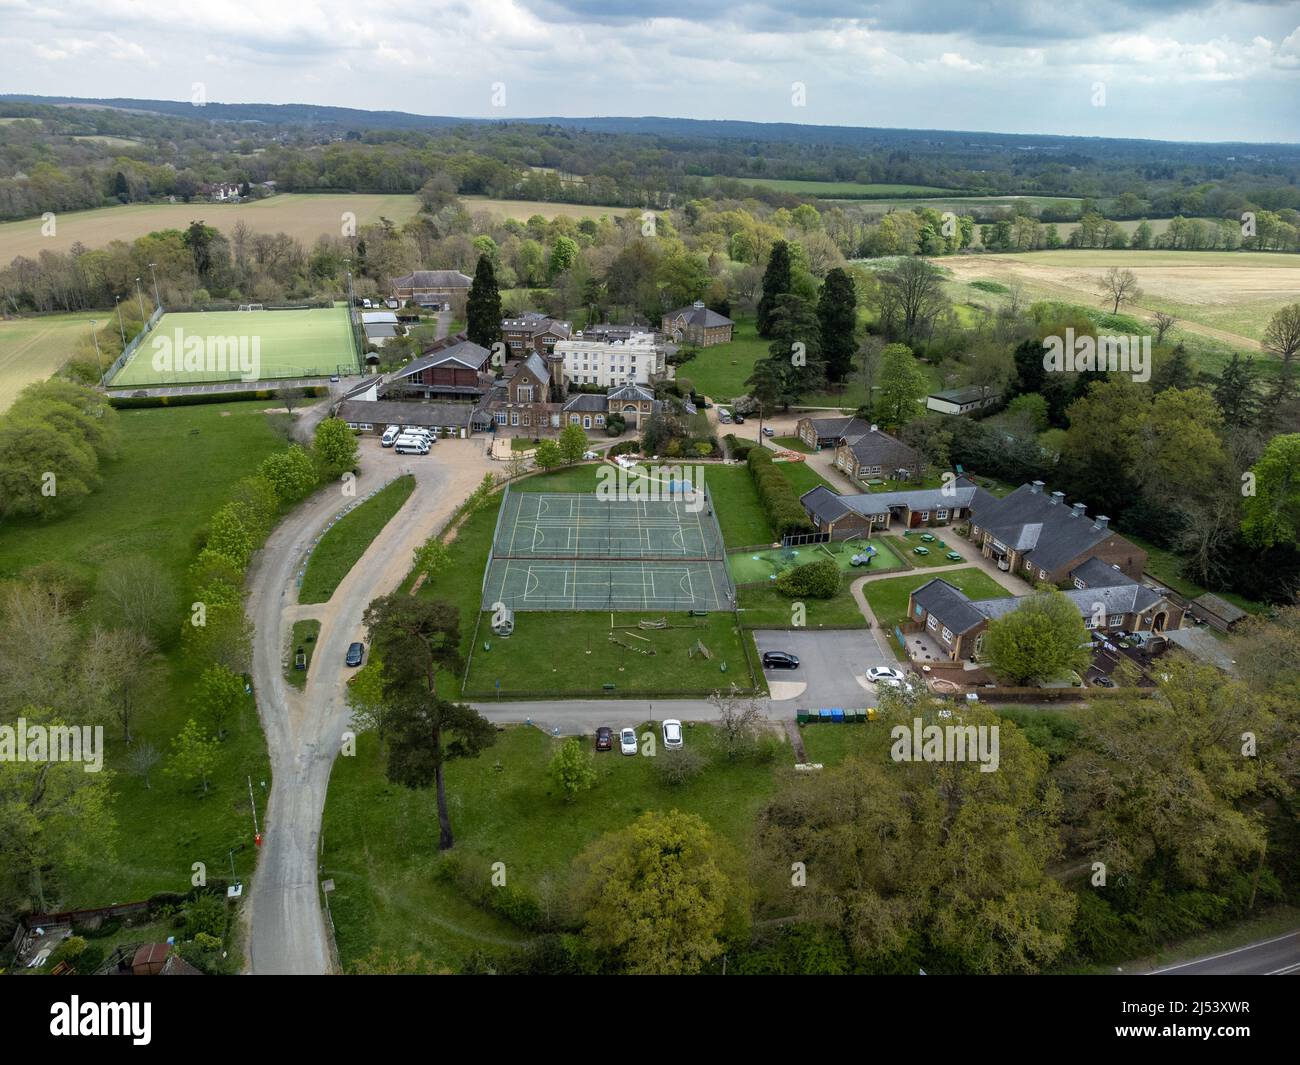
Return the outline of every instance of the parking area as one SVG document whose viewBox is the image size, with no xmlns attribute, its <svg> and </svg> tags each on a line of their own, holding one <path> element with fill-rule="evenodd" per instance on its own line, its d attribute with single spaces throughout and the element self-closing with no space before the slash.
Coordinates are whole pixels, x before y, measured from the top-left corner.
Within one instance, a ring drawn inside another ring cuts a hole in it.
<svg viewBox="0 0 1300 1065">
<path fill-rule="evenodd" d="M 799 669 L 777 669 L 764 671 L 770 684 L 803 684 L 803 690 L 788 700 L 789 706 L 820 707 L 854 707 L 875 705 L 874 686 L 868 686 L 865 677 L 866 670 L 874 666 L 897 666 L 897 661 L 883 653 L 868 629 L 811 631 L 757 630 L 754 634 L 760 655 L 766 651 L 783 651 L 794 654 L 800 661 Z M 780 693 L 780 688 L 773 691 L 774 701 Z"/>
</svg>

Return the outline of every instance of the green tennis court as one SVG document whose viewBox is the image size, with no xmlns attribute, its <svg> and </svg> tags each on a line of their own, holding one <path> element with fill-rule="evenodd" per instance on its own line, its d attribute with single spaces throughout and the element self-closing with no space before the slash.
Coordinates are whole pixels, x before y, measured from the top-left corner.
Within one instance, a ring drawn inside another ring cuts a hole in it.
<svg viewBox="0 0 1300 1065">
<path fill-rule="evenodd" d="M 358 372 L 359 366 L 348 310 L 341 307 L 280 310 L 165 312 L 110 384 L 115 387 L 174 384 L 198 384 L 245 379 L 250 380 L 323 376 Z"/>
<path fill-rule="evenodd" d="M 507 493 L 502 505 L 483 588 L 483 609 L 491 609 L 498 601 L 515 610 L 707 610 L 732 609 L 735 593 L 726 568 L 721 532 L 707 500 L 692 502 L 685 498 L 604 500 L 591 493 Z"/>
</svg>

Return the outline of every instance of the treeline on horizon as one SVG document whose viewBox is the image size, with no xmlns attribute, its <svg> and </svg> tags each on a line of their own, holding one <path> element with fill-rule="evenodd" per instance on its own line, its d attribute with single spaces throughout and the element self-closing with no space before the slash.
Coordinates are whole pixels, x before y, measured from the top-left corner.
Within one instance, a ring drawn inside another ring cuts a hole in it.
<svg viewBox="0 0 1300 1065">
<path fill-rule="evenodd" d="M 815 198 L 745 182 L 772 179 L 935 187 L 960 195 L 1013 195 L 1062 198 L 1061 202 L 1025 208 L 1044 222 L 1077 222 L 1090 200 L 1105 217 L 1118 220 L 1196 215 L 1239 219 L 1243 212 L 1300 210 L 1300 148 L 1286 145 L 1239 146 L 1011 135 L 633 119 L 478 122 L 297 106 L 284 110 L 258 105 L 194 105 L 151 101 L 122 101 L 186 114 L 72 107 L 0 99 L 0 127 L 0 218 L 14 219 L 174 196 L 188 203 L 205 183 L 274 181 L 279 190 L 415 193 L 436 173 L 451 174 L 461 195 L 660 209 L 694 198 L 743 198 L 790 209 Z M 968 213 L 981 222 L 996 222 L 1017 212 L 973 203 Z M 213 114 L 264 115 L 266 120 L 214 119 Z M 132 145 L 84 138 L 130 139 Z"/>
</svg>

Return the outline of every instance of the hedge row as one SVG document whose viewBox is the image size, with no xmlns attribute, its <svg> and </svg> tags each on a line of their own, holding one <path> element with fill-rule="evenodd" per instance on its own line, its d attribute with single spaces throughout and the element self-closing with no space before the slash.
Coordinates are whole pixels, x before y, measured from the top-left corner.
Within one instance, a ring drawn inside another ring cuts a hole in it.
<svg viewBox="0 0 1300 1065">
<path fill-rule="evenodd" d="M 761 447 L 755 447 L 749 452 L 746 460 L 761 504 L 776 536 L 806 533 L 815 531 L 793 487 L 780 470 L 773 464 L 771 451 Z"/>
<path fill-rule="evenodd" d="M 126 397 L 108 396 L 109 402 L 113 407 L 121 409 L 138 409 L 160 407 L 173 407 L 250 400 L 269 400 L 277 398 L 277 390 L 261 388 L 237 391 L 137 397 L 133 396 Z M 328 389 L 322 386 L 304 386 L 302 390 L 304 398 L 317 398 L 328 394 Z"/>
</svg>

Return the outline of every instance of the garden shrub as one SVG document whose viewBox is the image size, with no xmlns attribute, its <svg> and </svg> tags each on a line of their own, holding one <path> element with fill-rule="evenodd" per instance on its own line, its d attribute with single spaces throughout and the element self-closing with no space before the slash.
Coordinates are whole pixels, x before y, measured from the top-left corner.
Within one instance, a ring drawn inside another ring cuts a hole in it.
<svg viewBox="0 0 1300 1065">
<path fill-rule="evenodd" d="M 841 570 L 834 559 L 824 558 L 792 568 L 781 574 L 776 581 L 777 590 L 790 597 L 827 599 L 834 597 L 838 593 L 841 580 Z"/>
</svg>

